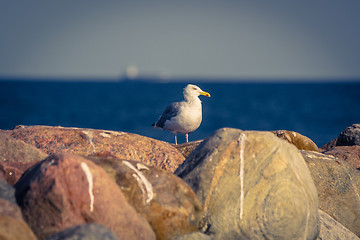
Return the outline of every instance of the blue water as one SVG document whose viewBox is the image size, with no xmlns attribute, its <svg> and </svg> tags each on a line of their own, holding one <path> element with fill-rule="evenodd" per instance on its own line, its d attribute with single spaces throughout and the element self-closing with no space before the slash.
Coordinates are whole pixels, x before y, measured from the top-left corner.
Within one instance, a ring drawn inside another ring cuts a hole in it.
<svg viewBox="0 0 360 240">
<path fill-rule="evenodd" d="M 173 142 L 173 136 L 170 132 L 153 129 L 151 125 L 170 102 L 182 100 L 182 90 L 186 83 L 114 82 L 41 82 L 19 81 L 0 81 L 0 129 L 10 129 L 17 125 L 44 125 L 104 129 L 131 132 L 161 140 Z M 278 130 L 282 129 L 296 131 L 311 138 L 318 146 L 322 146 L 338 136 L 343 129 L 352 124 L 360 122 L 360 83 L 220 83 L 202 82 L 198 84 L 202 89 L 211 93 L 211 98 L 200 97 L 203 103 L 203 121 L 199 129 L 189 135 L 190 140 L 195 140 L 207 137 L 217 129 L 224 127 L 232 127 L 247 130 Z M 179 143 L 186 141 L 181 134 L 178 138 Z"/>
</svg>

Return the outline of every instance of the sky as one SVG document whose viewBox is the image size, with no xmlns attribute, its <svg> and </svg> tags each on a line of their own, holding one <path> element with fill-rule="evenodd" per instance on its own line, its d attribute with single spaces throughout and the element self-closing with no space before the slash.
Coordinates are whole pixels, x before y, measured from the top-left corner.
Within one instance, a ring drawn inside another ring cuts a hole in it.
<svg viewBox="0 0 360 240">
<path fill-rule="evenodd" d="M 133 75 L 158 76 L 165 78 L 178 77 L 224 78 L 235 79 L 360 79 L 360 0 L 304 0 L 300 1 L 282 0 L 222 0 L 142 1 L 138 0 L 124 1 L 59 0 L 23 1 L 0 0 L 0 77 L 97 78 L 117 79 L 130 69 Z"/>
</svg>

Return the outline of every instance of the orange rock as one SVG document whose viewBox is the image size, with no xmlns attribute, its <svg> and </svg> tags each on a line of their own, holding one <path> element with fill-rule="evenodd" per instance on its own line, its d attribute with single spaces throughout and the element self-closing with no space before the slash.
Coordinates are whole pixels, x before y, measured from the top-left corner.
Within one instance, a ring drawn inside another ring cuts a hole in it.
<svg viewBox="0 0 360 240">
<path fill-rule="evenodd" d="M 104 153 L 99 156 L 93 156 L 90 159 L 105 169 L 109 175 L 113 177 L 121 188 L 128 202 L 142 215 L 147 219 L 156 234 L 157 240 L 166 239 L 173 239 L 182 235 L 199 230 L 198 226 L 201 216 L 201 206 L 193 191 L 184 181 L 173 174 L 158 168 L 145 165 L 139 162 L 117 159 L 110 155 L 106 157 Z"/>
<path fill-rule="evenodd" d="M 285 140 L 294 145 L 300 150 L 316 151 L 318 152 L 319 150 L 317 146 L 312 140 L 305 136 L 299 133 L 292 131 L 282 130 L 278 130 L 276 131 L 272 131 L 272 133 L 273 133 L 280 138 Z"/>
</svg>

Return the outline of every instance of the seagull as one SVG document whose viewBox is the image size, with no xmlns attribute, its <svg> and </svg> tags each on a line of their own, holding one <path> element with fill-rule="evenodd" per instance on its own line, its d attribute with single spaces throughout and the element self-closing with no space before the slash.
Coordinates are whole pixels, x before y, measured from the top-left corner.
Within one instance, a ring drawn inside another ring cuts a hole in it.
<svg viewBox="0 0 360 240">
<path fill-rule="evenodd" d="M 185 134 L 186 142 L 188 142 L 188 134 L 196 130 L 200 126 L 202 119 L 202 105 L 200 99 L 197 97 L 201 95 L 208 97 L 210 97 L 209 93 L 202 90 L 197 86 L 192 84 L 188 84 L 183 90 L 184 100 L 180 102 L 175 102 L 166 107 L 164 111 L 157 121 L 153 124 L 154 128 L 159 128 L 167 130 L 174 134 L 175 141 L 175 145 L 177 145 L 177 133 Z"/>
</svg>

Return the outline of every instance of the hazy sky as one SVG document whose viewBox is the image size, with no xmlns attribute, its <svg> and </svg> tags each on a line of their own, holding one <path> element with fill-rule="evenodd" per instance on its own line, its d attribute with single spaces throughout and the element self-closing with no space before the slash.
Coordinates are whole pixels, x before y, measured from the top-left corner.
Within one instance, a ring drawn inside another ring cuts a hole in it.
<svg viewBox="0 0 360 240">
<path fill-rule="evenodd" d="M 141 74 L 164 74 L 168 76 L 227 77 L 238 78 L 360 78 L 360 0 L 354 0 L 282 0 L 270 0 L 198 1 L 194 0 L 168 1 L 112 1 L 66 0 L 22 1 L 0 0 L 0 76 L 63 77 L 100 77 L 115 78 L 123 74 L 127 66 L 136 65 Z"/>
</svg>

